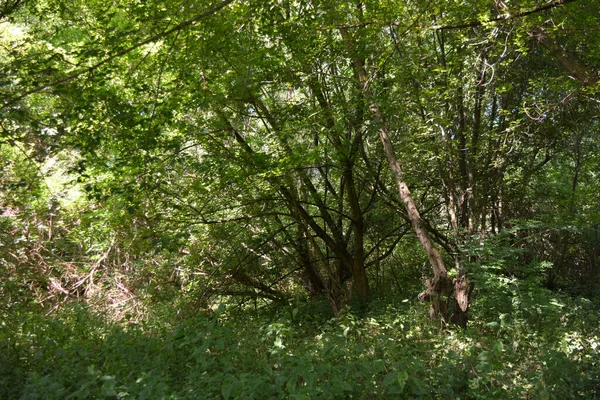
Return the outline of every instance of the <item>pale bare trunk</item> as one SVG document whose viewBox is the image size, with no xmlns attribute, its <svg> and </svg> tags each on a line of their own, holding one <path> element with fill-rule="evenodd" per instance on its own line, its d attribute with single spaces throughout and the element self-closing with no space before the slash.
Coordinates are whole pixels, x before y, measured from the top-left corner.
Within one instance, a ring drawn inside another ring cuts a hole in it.
<svg viewBox="0 0 600 400">
<path fill-rule="evenodd" d="M 564 69 L 571 74 L 571 76 L 581 83 L 587 86 L 595 86 L 600 80 L 600 71 L 596 71 L 583 64 L 576 56 L 569 52 L 555 40 L 548 35 L 543 29 L 540 29 L 530 34 L 533 37 L 554 56 Z"/>
<path fill-rule="evenodd" d="M 428 281 L 427 290 L 420 294 L 420 298 L 431 303 L 430 313 L 432 317 L 439 317 L 447 321 L 447 304 L 452 284 L 442 259 L 430 238 L 425 228 L 419 212 L 406 183 L 403 179 L 403 174 L 396 156 L 395 150 L 391 141 L 387 124 L 380 111 L 378 104 L 374 101 L 369 86 L 369 79 L 364 64 L 355 54 L 352 40 L 345 29 L 340 29 L 341 34 L 345 41 L 361 85 L 363 95 L 375 122 L 379 127 L 379 133 L 390 168 L 395 178 L 401 199 L 405 205 L 406 210 L 414 230 L 422 246 L 426 252 L 434 273 L 433 281 Z"/>
</svg>

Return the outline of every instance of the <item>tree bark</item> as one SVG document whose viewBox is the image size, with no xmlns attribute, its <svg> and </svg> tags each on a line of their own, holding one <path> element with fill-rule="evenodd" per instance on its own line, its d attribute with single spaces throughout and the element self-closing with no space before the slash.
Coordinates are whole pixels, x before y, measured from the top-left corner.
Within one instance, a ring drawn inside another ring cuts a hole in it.
<svg viewBox="0 0 600 400">
<path fill-rule="evenodd" d="M 353 247 L 354 251 L 353 258 L 352 271 L 354 283 L 357 293 L 361 301 L 365 302 L 369 299 L 370 291 L 369 282 L 366 274 L 365 263 L 364 236 L 364 222 L 361 208 L 359 203 L 352 171 L 352 165 L 348 165 L 344 173 L 346 179 L 348 191 L 346 191 L 352 214 L 353 242 Z"/>
<path fill-rule="evenodd" d="M 469 305 L 470 294 L 474 286 L 474 285 L 467 280 L 467 276 L 463 274 L 454 280 L 454 303 L 453 312 L 451 320 L 452 323 L 463 328 L 466 328 L 468 320 L 467 316 Z"/>
<path fill-rule="evenodd" d="M 302 277 L 304 278 L 308 292 L 314 297 L 320 296 L 325 290 L 325 285 L 313 262 L 314 262 L 311 256 L 308 244 L 307 234 L 299 223 L 298 226 L 298 233 L 299 241 L 297 250 L 302 264 Z"/>
<path fill-rule="evenodd" d="M 422 246 L 426 252 L 434 274 L 433 280 L 428 282 L 427 289 L 418 297 L 431 303 L 430 314 L 432 318 L 439 318 L 448 321 L 447 309 L 448 297 L 450 293 L 452 284 L 442 259 L 439 253 L 430 238 L 425 228 L 419 212 L 406 183 L 403 178 L 402 170 L 396 156 L 395 150 L 391 141 L 387 124 L 380 111 L 378 104 L 373 100 L 373 96 L 369 87 L 369 79 L 363 61 L 355 54 L 352 39 L 348 34 L 345 28 L 341 28 L 340 33 L 345 42 L 361 86 L 363 96 L 374 120 L 379 127 L 379 133 L 390 168 L 395 178 L 400 196 L 404 204 L 414 230 Z"/>
<path fill-rule="evenodd" d="M 585 65 L 574 55 L 570 53 L 562 46 L 558 42 L 552 38 L 541 29 L 529 35 L 533 37 L 554 56 L 564 69 L 565 69 L 579 82 L 587 86 L 595 86 L 600 80 L 600 72 L 593 70 Z"/>
</svg>

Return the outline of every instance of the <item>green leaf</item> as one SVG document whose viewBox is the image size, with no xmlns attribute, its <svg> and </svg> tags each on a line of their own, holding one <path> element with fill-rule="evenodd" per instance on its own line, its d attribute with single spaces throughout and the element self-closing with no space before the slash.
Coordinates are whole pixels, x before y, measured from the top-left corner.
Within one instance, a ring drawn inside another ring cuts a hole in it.
<svg viewBox="0 0 600 400">
<path fill-rule="evenodd" d="M 460 357 L 460 356 L 456 351 L 451 349 L 452 350 L 449 350 L 447 354 L 448 358 L 453 359 L 459 359 Z"/>
<path fill-rule="evenodd" d="M 233 382 L 229 380 L 225 380 L 221 388 L 221 393 L 224 399 L 227 400 L 230 398 L 232 392 L 233 386 Z"/>
<path fill-rule="evenodd" d="M 383 383 L 386 386 L 390 386 L 394 383 L 396 382 L 396 372 L 392 372 L 385 376 Z"/>
<path fill-rule="evenodd" d="M 398 384 L 401 391 L 403 390 L 409 377 L 408 373 L 406 371 L 402 371 L 396 374 L 396 380 Z"/>
<path fill-rule="evenodd" d="M 489 360 L 490 358 L 490 353 L 491 352 L 483 350 L 485 351 L 481 351 L 479 355 L 478 356 L 478 360 L 481 362 L 485 362 Z"/>
<path fill-rule="evenodd" d="M 504 350 L 504 346 L 502 341 L 500 340 L 499 340 L 495 342 L 493 348 L 493 352 L 495 356 L 500 356 Z"/>
<path fill-rule="evenodd" d="M 104 376 L 99 379 L 104 382 L 103 383 L 101 387 L 101 394 L 106 397 L 113 397 L 117 395 L 117 392 L 115 388 L 115 377 L 113 376 Z"/>
</svg>

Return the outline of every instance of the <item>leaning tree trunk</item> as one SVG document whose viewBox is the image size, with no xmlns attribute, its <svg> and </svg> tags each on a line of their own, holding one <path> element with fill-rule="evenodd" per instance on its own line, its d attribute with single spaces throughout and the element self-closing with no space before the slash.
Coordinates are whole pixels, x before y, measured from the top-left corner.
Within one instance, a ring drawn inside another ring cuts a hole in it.
<svg viewBox="0 0 600 400">
<path fill-rule="evenodd" d="M 579 82 L 590 87 L 597 85 L 600 80 L 600 71 L 597 71 L 587 66 L 577 57 L 568 51 L 549 35 L 541 28 L 529 34 L 534 38 L 544 47 L 550 52 L 561 65 L 565 69 Z"/>
<path fill-rule="evenodd" d="M 430 317 L 435 318 L 440 318 L 444 321 L 448 322 L 448 300 L 452 290 L 452 282 L 448 275 L 442 258 L 430 239 L 408 187 L 403 178 L 402 171 L 398 162 L 394 148 L 390 138 L 387 124 L 381 114 L 378 104 L 374 101 L 369 85 L 369 79 L 363 61 L 356 55 L 352 41 L 345 28 L 341 28 L 340 33 L 345 41 L 361 86 L 363 96 L 368 105 L 374 120 L 379 125 L 379 133 L 388 162 L 396 181 L 400 196 L 403 201 L 414 230 L 422 246 L 426 252 L 434 274 L 433 280 L 427 282 L 427 289 L 419 295 L 419 299 L 430 302 Z"/>
</svg>

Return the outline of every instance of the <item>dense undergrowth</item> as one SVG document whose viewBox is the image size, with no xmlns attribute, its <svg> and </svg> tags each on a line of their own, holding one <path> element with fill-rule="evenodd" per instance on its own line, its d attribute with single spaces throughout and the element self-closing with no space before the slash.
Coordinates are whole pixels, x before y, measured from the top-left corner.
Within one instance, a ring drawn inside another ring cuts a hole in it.
<svg viewBox="0 0 600 400">
<path fill-rule="evenodd" d="M 195 280 L 183 281 L 180 288 L 167 284 L 172 275 L 167 258 L 154 269 L 136 269 L 136 265 L 158 260 L 156 253 L 147 259 L 132 256 L 121 261 L 117 240 L 87 255 L 78 239 L 66 240 L 87 225 L 67 229 L 55 224 L 51 235 L 44 236 L 33 228 L 41 224 L 35 220 L 20 225 L 5 218 L 2 232 L 4 265 L 0 275 L 0 399 L 87 399 L 91 398 L 188 399 L 313 399 L 421 398 L 426 399 L 600 399 L 600 297 L 592 281 L 583 289 L 572 284 L 554 292 L 546 288 L 552 264 L 541 260 L 539 245 L 528 242 L 543 236 L 546 228 L 524 224 L 463 249 L 474 260 L 468 274 L 476 286 L 467 330 L 441 326 L 428 320 L 426 304 L 417 301 L 422 271 L 415 267 L 395 270 L 388 265 L 390 273 L 366 308 L 354 304 L 339 318 L 334 318 L 328 300 L 297 300 L 268 304 L 262 301 L 242 303 L 240 298 L 216 297 L 207 303 L 199 303 Z M 104 236 L 97 234 L 86 236 L 100 242 Z M 81 260 L 77 263 L 66 262 L 64 258 Z M 410 265 L 419 265 L 416 255 Z M 405 258 L 410 249 L 402 248 Z"/>
<path fill-rule="evenodd" d="M 326 302 L 299 302 L 261 308 L 221 307 L 211 312 L 194 312 L 190 305 L 156 304 L 140 322 L 112 321 L 86 307 L 83 302 L 66 305 L 50 317 L 34 310 L 3 315 L 0 333 L 0 398 L 45 399 L 129 398 L 151 399 L 170 398 L 278 399 L 412 398 L 437 399 L 537 398 L 543 399 L 600 398 L 600 333 L 598 329 L 598 304 L 586 299 L 574 299 L 516 281 L 506 281 L 505 303 L 482 291 L 473 311 L 473 321 L 467 330 L 442 329 L 426 319 L 425 305 L 393 295 L 374 300 L 366 309 L 349 311 L 339 319 L 333 318 Z"/>
<path fill-rule="evenodd" d="M 599 0 L 464 1 L 186 1 L 8 0 L 0 2 L 0 341 L 0 399 L 600 399 L 600 82 L 597 78 L 600 61 Z M 462 324 L 469 305 L 469 325 L 465 330 L 428 320 L 428 304 L 417 302 L 418 294 L 438 307 L 439 316 Z"/>
</svg>

